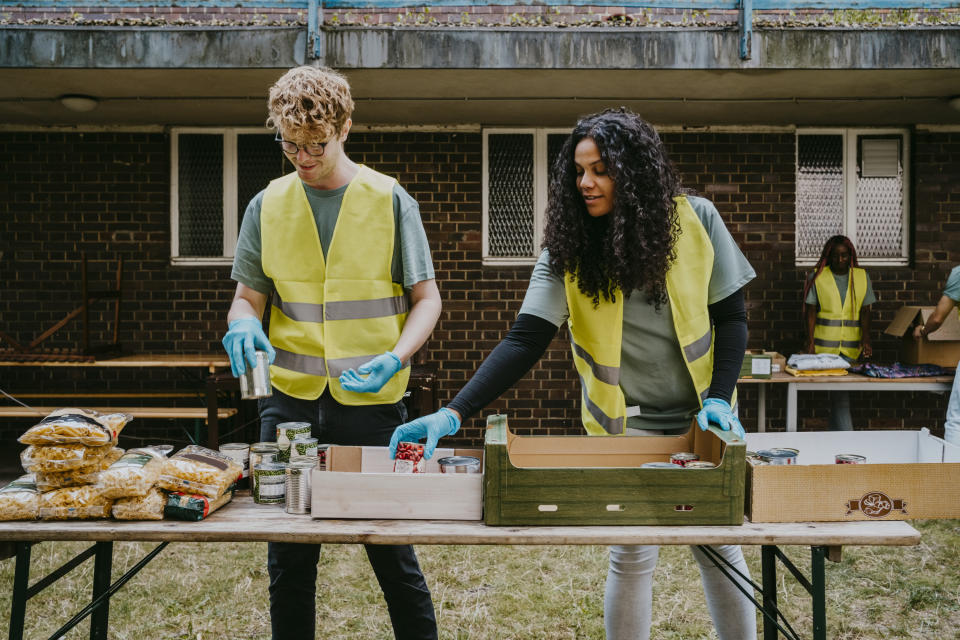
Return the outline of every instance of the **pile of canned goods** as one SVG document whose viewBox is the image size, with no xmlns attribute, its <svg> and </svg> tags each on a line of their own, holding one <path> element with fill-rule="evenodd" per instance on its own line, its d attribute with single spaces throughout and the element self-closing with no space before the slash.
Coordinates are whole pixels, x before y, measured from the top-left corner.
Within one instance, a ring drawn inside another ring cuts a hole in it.
<svg viewBox="0 0 960 640">
<path fill-rule="evenodd" d="M 701 461 L 699 455 L 691 452 L 678 452 L 671 455 L 669 462 L 651 462 L 640 465 L 640 468 L 648 468 L 676 469 L 678 466 L 687 469 L 705 469 L 717 467 L 714 463 L 707 461 Z"/>
<path fill-rule="evenodd" d="M 794 465 L 798 464 L 799 454 L 799 450 L 795 448 L 784 447 L 780 448 L 772 448 L 755 452 L 747 451 L 746 456 L 748 462 L 753 465 Z M 835 454 L 835 464 L 862 464 L 866 463 L 866 457 L 858 454 Z"/>
</svg>

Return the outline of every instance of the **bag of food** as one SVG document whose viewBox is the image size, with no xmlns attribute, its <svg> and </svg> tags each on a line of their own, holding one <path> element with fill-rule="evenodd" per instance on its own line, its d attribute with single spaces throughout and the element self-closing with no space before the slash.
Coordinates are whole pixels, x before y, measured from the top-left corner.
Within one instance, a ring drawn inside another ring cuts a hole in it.
<svg viewBox="0 0 960 640">
<path fill-rule="evenodd" d="M 20 443 L 30 445 L 77 444 L 96 446 L 116 443 L 119 432 L 133 417 L 122 413 L 102 414 L 89 410 L 73 408 L 55 410 L 38 423 L 29 429 L 18 439 Z"/>
<path fill-rule="evenodd" d="M 210 498 L 219 498 L 234 483 L 242 477 L 242 466 L 234 460 L 216 451 L 196 445 L 189 445 L 165 461 L 163 469 L 157 483 L 159 487 L 172 492 L 181 492 L 195 494 L 201 494 Z"/>
<path fill-rule="evenodd" d="M 154 486 L 144 496 L 121 498 L 115 501 L 112 507 L 112 514 L 115 519 L 122 520 L 159 520 L 163 519 L 165 505 L 167 501 L 167 494 Z"/>
<path fill-rule="evenodd" d="M 98 483 L 100 472 L 106 469 L 124 454 L 124 450 L 117 447 L 112 447 L 103 458 L 66 471 L 46 472 L 38 472 L 34 473 L 37 487 L 39 491 L 44 492 L 59 488 Z"/>
<path fill-rule="evenodd" d="M 0 521 L 21 520 L 35 520 L 38 516 L 39 492 L 32 475 L 28 474 L 22 476 L 0 489 Z"/>
<path fill-rule="evenodd" d="M 229 491 L 219 497 L 212 499 L 206 496 L 179 492 L 173 492 L 168 495 L 164 512 L 165 517 L 171 519 L 194 521 L 198 521 L 203 519 L 231 500 L 233 492 Z"/>
<path fill-rule="evenodd" d="M 118 460 L 107 469 L 99 474 L 97 486 L 106 498 L 112 499 L 143 496 L 154 486 L 164 466 L 165 457 L 161 451 L 150 447 L 144 447 L 129 450 Z"/>
<path fill-rule="evenodd" d="M 109 444 L 102 446 L 89 446 L 81 444 L 63 444 L 59 445 L 31 445 L 20 453 L 23 469 L 28 472 L 61 472 L 89 466 L 101 465 L 105 457 L 109 455 L 114 447 Z"/>
<path fill-rule="evenodd" d="M 40 519 L 55 520 L 104 518 L 109 516 L 113 500 L 106 499 L 97 488 L 92 485 L 64 488 L 40 494 L 39 509 Z"/>
</svg>

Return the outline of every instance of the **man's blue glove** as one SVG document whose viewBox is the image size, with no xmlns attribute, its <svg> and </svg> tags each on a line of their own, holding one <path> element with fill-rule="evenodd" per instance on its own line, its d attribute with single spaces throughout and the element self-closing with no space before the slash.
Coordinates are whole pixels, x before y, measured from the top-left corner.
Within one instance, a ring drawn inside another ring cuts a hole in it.
<svg viewBox="0 0 960 640">
<path fill-rule="evenodd" d="M 343 388 L 349 391 L 365 393 L 376 393 L 402 368 L 403 364 L 399 358 L 390 350 L 361 365 L 357 370 L 349 369 L 340 375 L 339 381 Z M 366 378 L 360 377 L 366 374 Z"/>
<path fill-rule="evenodd" d="M 418 442 L 422 437 L 427 439 L 424 449 L 424 458 L 429 459 L 433 454 L 440 438 L 446 436 L 455 434 L 460 427 L 460 420 L 454 412 L 446 408 L 442 408 L 437 412 L 417 418 L 410 422 L 402 424 L 395 429 L 389 444 L 390 457 L 395 459 L 398 443 L 402 441 L 409 442 Z"/>
<path fill-rule="evenodd" d="M 230 359 L 232 373 L 236 377 L 242 376 L 246 370 L 245 360 L 253 367 L 257 364 L 255 352 L 259 350 L 267 352 L 271 365 L 276 358 L 276 353 L 263 330 L 260 320 L 251 316 L 247 316 L 231 321 L 228 326 L 228 331 L 222 339 L 222 343 Z"/>
<path fill-rule="evenodd" d="M 717 398 L 707 398 L 703 403 L 702 410 L 697 414 L 696 419 L 698 424 L 702 430 L 706 430 L 709 423 L 713 423 L 725 431 L 732 430 L 735 435 L 741 440 L 745 440 L 745 432 L 743 427 L 736 415 L 732 411 L 731 406 L 724 400 Z"/>
</svg>

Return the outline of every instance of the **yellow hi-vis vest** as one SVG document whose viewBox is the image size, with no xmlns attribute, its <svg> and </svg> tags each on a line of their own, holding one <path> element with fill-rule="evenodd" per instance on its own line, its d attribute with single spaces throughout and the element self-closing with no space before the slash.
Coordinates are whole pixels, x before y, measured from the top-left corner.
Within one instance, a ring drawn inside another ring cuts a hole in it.
<svg viewBox="0 0 960 640">
<path fill-rule="evenodd" d="M 857 359 L 861 352 L 861 330 L 859 318 L 863 300 L 867 290 L 867 280 L 865 270 L 855 267 L 849 267 L 848 288 L 842 304 L 840 300 L 840 293 L 832 270 L 825 266 L 815 281 L 816 291 L 819 305 L 814 332 L 815 353 L 841 354 L 853 360 Z"/>
<path fill-rule="evenodd" d="M 394 348 L 406 320 L 408 304 L 403 288 L 392 281 L 391 266 L 395 237 L 393 198 L 394 179 L 362 166 L 345 191 L 326 261 L 324 257 L 315 220 L 300 179 L 295 172 L 271 182 L 264 193 L 261 211 L 262 263 L 264 273 L 272 279 L 275 287 L 268 336 L 278 355 L 270 369 L 272 385 L 284 393 L 300 399 L 317 399 L 329 384 L 333 397 L 343 405 L 367 405 L 399 402 L 407 387 L 410 369 L 407 364 L 377 393 L 347 392 L 338 382 L 340 374 Z"/>
<path fill-rule="evenodd" d="M 575 364 L 580 378 L 582 395 L 581 415 L 585 428 L 590 435 L 623 435 L 625 431 L 627 413 L 625 397 L 619 385 L 622 340 L 623 294 L 618 289 L 614 303 L 600 298 L 599 304 L 595 309 L 592 299 L 580 292 L 573 274 L 566 273 L 565 286 L 569 315 L 568 321 Z M 666 284 L 675 332 L 701 406 L 709 391 L 713 367 L 713 332 L 708 310 L 708 287 L 713 266 L 714 248 L 707 233 L 688 200 L 681 195 L 676 200 L 680 231 L 676 246 L 676 259 L 667 271 Z"/>
</svg>

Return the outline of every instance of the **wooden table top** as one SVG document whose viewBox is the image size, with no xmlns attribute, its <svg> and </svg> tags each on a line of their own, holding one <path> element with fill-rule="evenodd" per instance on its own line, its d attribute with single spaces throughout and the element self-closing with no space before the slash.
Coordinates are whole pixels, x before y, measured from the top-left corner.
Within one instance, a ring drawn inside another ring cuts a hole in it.
<svg viewBox="0 0 960 640">
<path fill-rule="evenodd" d="M 902 378 L 877 378 L 853 373 L 837 376 L 796 376 L 783 372 L 772 374 L 771 378 L 767 379 L 757 378 L 738 378 L 738 384 L 763 383 L 816 383 L 833 384 L 873 382 L 894 383 L 919 383 L 923 382 L 938 383 L 952 383 L 955 375 L 948 375 Z"/>
<path fill-rule="evenodd" d="M 229 358 L 225 352 L 218 353 L 190 354 L 138 354 L 107 358 L 90 361 L 0 361 L 0 366 L 63 367 L 188 367 L 229 368 L 230 364 Z"/>
<path fill-rule="evenodd" d="M 312 520 L 309 515 L 288 515 L 281 505 L 256 505 L 247 492 L 241 492 L 233 501 L 201 522 L 189 522 L 168 520 L 127 522 L 108 520 L 71 521 L 0 522 L 0 541 L 120 541 L 251 542 L 276 541 L 307 543 L 437 544 L 448 545 L 497 544 L 528 545 L 697 544 L 840 546 L 848 545 L 910 546 L 920 543 L 920 533 L 905 521 L 866 521 L 822 523 L 745 523 L 741 526 L 569 526 L 489 527 L 478 521 L 400 520 Z"/>
</svg>

